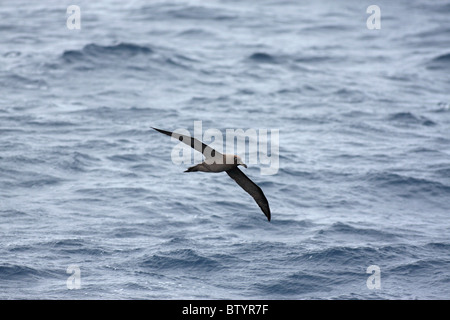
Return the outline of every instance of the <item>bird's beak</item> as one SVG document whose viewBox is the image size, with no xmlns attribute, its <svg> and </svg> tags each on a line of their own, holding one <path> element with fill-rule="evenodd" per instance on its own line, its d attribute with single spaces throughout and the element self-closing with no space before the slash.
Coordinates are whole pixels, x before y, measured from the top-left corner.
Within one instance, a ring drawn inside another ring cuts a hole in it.
<svg viewBox="0 0 450 320">
<path fill-rule="evenodd" d="M 247 165 L 244 163 L 240 163 L 243 167 L 247 168 Z"/>
</svg>

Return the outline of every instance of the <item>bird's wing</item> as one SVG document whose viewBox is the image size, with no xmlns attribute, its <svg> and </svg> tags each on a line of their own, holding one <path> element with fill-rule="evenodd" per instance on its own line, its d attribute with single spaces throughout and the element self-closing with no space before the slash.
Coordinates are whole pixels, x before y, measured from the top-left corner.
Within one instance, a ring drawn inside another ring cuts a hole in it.
<svg viewBox="0 0 450 320">
<path fill-rule="evenodd" d="M 258 186 L 245 175 L 242 171 L 236 167 L 226 171 L 229 176 L 236 181 L 238 185 L 239 185 L 248 193 L 252 196 L 270 222 L 271 216 L 269 205 L 267 200 L 263 192 L 259 186 Z"/>
<path fill-rule="evenodd" d="M 222 154 L 209 146 L 196 139 L 192 137 L 180 134 L 159 129 L 152 127 L 155 130 L 159 132 L 173 137 L 190 146 L 197 151 L 200 152 L 207 158 L 219 156 L 219 158 Z"/>
</svg>

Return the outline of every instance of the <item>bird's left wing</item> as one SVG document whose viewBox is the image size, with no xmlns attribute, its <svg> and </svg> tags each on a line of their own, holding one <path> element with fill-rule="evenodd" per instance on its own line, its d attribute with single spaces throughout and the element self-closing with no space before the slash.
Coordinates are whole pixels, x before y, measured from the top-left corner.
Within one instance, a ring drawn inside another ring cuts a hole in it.
<svg viewBox="0 0 450 320">
<path fill-rule="evenodd" d="M 229 176 L 236 181 L 238 185 L 239 185 L 248 193 L 252 196 L 270 222 L 271 214 L 268 202 L 261 188 L 252 181 L 239 169 L 236 167 L 226 171 Z"/>
</svg>

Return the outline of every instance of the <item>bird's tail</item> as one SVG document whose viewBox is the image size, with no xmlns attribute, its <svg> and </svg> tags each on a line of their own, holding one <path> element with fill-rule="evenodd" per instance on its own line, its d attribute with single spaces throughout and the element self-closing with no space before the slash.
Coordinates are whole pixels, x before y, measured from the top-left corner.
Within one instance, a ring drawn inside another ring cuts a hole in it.
<svg viewBox="0 0 450 320">
<path fill-rule="evenodd" d="M 198 169 L 199 164 L 191 167 L 190 167 L 186 170 L 183 172 L 194 172 L 199 171 L 199 167 Z"/>
</svg>

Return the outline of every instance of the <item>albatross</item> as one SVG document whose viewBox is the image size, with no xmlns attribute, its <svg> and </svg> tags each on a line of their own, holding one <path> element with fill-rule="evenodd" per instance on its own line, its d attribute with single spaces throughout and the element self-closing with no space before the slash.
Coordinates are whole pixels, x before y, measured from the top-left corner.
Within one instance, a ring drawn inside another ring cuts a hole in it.
<svg viewBox="0 0 450 320">
<path fill-rule="evenodd" d="M 163 134 L 173 137 L 190 146 L 195 150 L 202 153 L 205 157 L 205 161 L 189 168 L 183 172 L 212 172 L 216 173 L 225 171 L 231 178 L 249 194 L 251 195 L 267 218 L 269 222 L 271 218 L 271 214 L 268 202 L 261 188 L 246 176 L 238 167 L 240 165 L 247 168 L 247 166 L 238 155 L 230 154 L 223 154 L 198 140 L 192 137 L 151 127 L 155 130 Z"/>
</svg>

